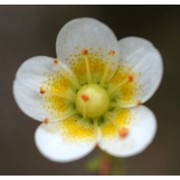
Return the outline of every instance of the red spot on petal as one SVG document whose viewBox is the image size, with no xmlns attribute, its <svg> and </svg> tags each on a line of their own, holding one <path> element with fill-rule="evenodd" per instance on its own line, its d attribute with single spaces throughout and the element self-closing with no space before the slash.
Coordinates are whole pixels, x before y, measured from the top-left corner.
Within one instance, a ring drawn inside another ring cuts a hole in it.
<svg viewBox="0 0 180 180">
<path fill-rule="evenodd" d="M 128 76 L 128 80 L 129 82 L 133 82 L 134 80 L 134 75 L 133 74 L 129 74 Z"/>
<path fill-rule="evenodd" d="M 81 55 L 87 55 L 88 54 L 88 50 L 84 48 L 84 50 L 83 48 L 81 53 L 83 54 Z"/>
<path fill-rule="evenodd" d="M 127 137 L 127 136 L 129 132 L 127 128 L 122 128 L 121 130 L 120 128 L 119 135 L 122 139 L 123 138 Z"/>
<path fill-rule="evenodd" d="M 81 97 L 85 102 L 89 101 L 89 96 L 85 94 L 84 93 Z"/>
</svg>

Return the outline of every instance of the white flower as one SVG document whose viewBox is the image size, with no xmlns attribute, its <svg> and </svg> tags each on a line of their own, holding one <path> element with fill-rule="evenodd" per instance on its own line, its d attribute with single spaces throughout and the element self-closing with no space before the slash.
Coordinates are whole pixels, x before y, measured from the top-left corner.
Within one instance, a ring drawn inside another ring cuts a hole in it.
<svg viewBox="0 0 180 180">
<path fill-rule="evenodd" d="M 144 39 L 136 37 L 130 37 L 124 38 L 118 41 L 112 31 L 104 24 L 96 20 L 89 18 L 81 18 L 68 22 L 61 30 L 58 35 L 56 45 L 56 50 L 58 59 L 44 56 L 39 56 L 33 57 L 25 61 L 18 70 L 16 76 L 14 83 L 13 90 L 16 101 L 22 111 L 26 114 L 34 119 L 42 122 L 35 132 L 35 141 L 38 149 L 44 156 L 51 160 L 59 162 L 66 162 L 82 158 L 93 150 L 97 144 L 103 150 L 114 156 L 121 157 L 128 157 L 142 152 L 152 141 L 155 135 L 157 126 L 155 116 L 147 107 L 140 105 L 149 99 L 157 89 L 161 81 L 163 69 L 162 60 L 160 53 L 150 42 Z"/>
</svg>

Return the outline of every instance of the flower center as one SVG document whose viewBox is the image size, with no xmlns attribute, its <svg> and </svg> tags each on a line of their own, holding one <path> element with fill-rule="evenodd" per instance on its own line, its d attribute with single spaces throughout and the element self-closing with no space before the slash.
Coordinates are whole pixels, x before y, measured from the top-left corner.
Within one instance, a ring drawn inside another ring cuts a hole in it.
<svg viewBox="0 0 180 180">
<path fill-rule="evenodd" d="M 110 101 L 109 98 L 107 91 L 98 85 L 96 84 L 91 84 L 87 85 L 84 85 L 78 92 L 76 96 L 76 106 L 78 110 L 82 113 L 84 118 L 87 117 L 92 118 L 96 118 L 101 116 L 108 110 Z"/>
</svg>

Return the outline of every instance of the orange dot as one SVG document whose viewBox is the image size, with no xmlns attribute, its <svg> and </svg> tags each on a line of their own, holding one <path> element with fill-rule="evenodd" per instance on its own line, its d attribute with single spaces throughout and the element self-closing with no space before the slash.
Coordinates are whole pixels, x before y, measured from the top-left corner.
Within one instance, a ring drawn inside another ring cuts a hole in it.
<svg viewBox="0 0 180 180">
<path fill-rule="evenodd" d="M 127 136 L 129 132 L 127 128 L 122 128 L 121 130 L 120 128 L 119 134 L 121 138 L 123 138 L 127 137 Z"/>
<path fill-rule="evenodd" d="M 45 90 L 41 87 L 40 88 L 40 92 L 41 94 L 45 94 Z"/>
<path fill-rule="evenodd" d="M 83 55 L 87 55 L 88 54 L 88 50 L 84 48 L 83 50 L 82 48 L 82 53 Z"/>
<path fill-rule="evenodd" d="M 43 122 L 45 122 L 43 123 L 47 125 L 49 122 L 48 118 L 45 118 Z"/>
<path fill-rule="evenodd" d="M 113 50 L 112 50 L 108 52 L 108 55 L 114 56 L 115 55 L 115 51 Z"/>
<path fill-rule="evenodd" d="M 131 74 L 129 74 L 128 77 L 128 81 L 130 82 L 134 81 L 134 76 Z"/>
<path fill-rule="evenodd" d="M 143 103 L 139 100 L 138 99 L 136 104 L 138 105 L 141 105 Z"/>
<path fill-rule="evenodd" d="M 55 59 L 54 62 L 54 64 L 59 64 L 59 63 L 58 59 Z"/>
<path fill-rule="evenodd" d="M 89 101 L 89 96 L 88 96 L 85 94 L 84 93 L 81 97 L 85 102 Z"/>
</svg>

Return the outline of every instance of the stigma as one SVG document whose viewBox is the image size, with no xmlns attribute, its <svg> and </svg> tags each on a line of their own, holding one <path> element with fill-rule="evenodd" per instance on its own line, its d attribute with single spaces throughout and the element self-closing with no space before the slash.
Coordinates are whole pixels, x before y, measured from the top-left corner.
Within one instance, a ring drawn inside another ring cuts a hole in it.
<svg viewBox="0 0 180 180">
<path fill-rule="evenodd" d="M 108 110 L 110 101 L 107 91 L 98 85 L 96 84 L 91 84 L 87 85 L 84 85 L 78 92 L 76 96 L 76 106 L 80 113 L 82 113 L 84 117 L 93 118 L 97 118 L 103 115 Z"/>
<path fill-rule="evenodd" d="M 86 102 L 87 101 L 89 101 L 89 96 L 85 94 L 82 94 L 81 98 Z"/>
</svg>

